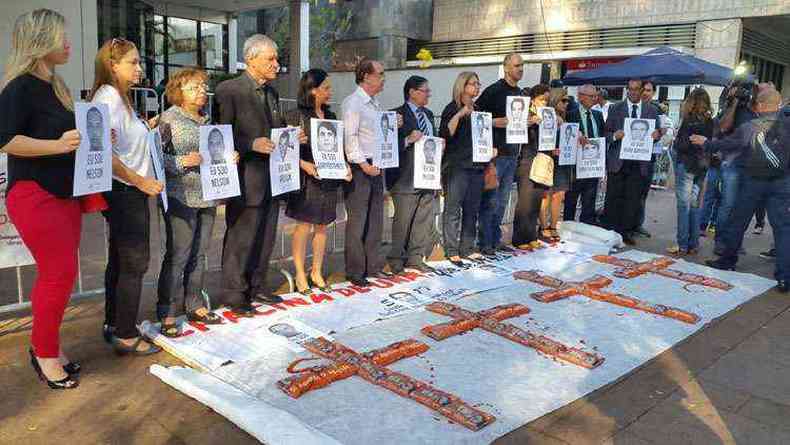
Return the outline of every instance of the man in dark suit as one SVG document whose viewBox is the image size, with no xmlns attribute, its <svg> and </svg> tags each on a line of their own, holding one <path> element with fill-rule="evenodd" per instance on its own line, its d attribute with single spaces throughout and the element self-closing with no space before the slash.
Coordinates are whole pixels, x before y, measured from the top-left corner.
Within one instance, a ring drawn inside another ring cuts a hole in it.
<svg viewBox="0 0 790 445">
<path fill-rule="evenodd" d="M 577 93 L 580 106 L 567 114 L 567 123 L 579 123 L 580 138 L 579 143 L 583 146 L 587 145 L 587 139 L 603 137 L 605 124 L 602 112 L 592 108 L 597 104 L 598 92 L 593 85 L 587 84 L 580 87 Z M 586 224 L 596 224 L 596 218 L 595 205 L 599 178 L 587 178 L 574 180 L 569 191 L 565 193 L 564 210 L 564 220 L 575 221 L 578 198 L 581 198 L 582 207 L 579 221 Z"/>
<path fill-rule="evenodd" d="M 251 303 L 253 299 L 269 304 L 282 303 L 282 298 L 271 294 L 266 281 L 270 256 L 274 246 L 279 209 L 279 202 L 272 199 L 269 172 L 269 157 L 275 145 L 270 138 L 272 129 L 286 126 L 278 105 L 279 99 L 278 94 L 270 84 L 276 78 L 279 68 L 276 42 L 263 35 L 257 34 L 245 40 L 244 53 L 247 70 L 240 76 L 218 84 L 215 97 L 219 108 L 219 123 L 232 125 L 235 147 L 241 155 L 238 167 L 242 195 L 228 200 L 226 210 L 226 231 L 223 248 L 222 269 L 223 303 L 229 306 L 237 316 L 251 316 L 255 313 Z M 306 136 L 300 132 L 300 142 L 306 143 Z"/>
<path fill-rule="evenodd" d="M 435 132 L 433 126 L 434 114 L 426 108 L 431 94 L 427 79 L 419 76 L 411 76 L 404 85 L 404 105 L 393 110 L 403 117 L 403 123 L 398 132 L 400 167 L 396 169 L 387 170 L 387 183 L 394 201 L 395 213 L 392 228 L 392 246 L 387 259 L 392 273 L 400 273 L 406 266 L 424 272 L 432 270 L 424 262 L 424 258 L 432 247 L 432 228 L 434 213 L 436 192 L 432 190 L 419 190 L 414 188 L 414 144 L 424 136 L 434 136 Z"/>
<path fill-rule="evenodd" d="M 649 175 L 649 161 L 620 160 L 621 145 L 624 134 L 625 118 L 651 119 L 655 121 L 655 129 L 651 136 L 654 141 L 660 137 L 660 124 L 656 108 L 642 98 L 643 89 L 641 80 L 632 79 L 628 83 L 626 100 L 619 102 L 610 108 L 604 131 L 608 146 L 606 158 L 608 178 L 605 206 L 605 222 L 607 227 L 621 234 L 625 243 L 631 245 L 635 244 L 632 233 L 639 227 L 639 216 L 641 199 L 646 179 Z"/>
</svg>

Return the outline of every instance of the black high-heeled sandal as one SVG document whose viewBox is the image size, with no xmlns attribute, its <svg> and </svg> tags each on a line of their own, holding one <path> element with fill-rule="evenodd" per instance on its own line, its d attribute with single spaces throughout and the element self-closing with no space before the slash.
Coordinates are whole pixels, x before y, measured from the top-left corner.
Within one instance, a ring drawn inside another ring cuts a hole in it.
<svg viewBox="0 0 790 445">
<path fill-rule="evenodd" d="M 450 258 L 447 258 L 448 261 L 452 264 L 457 267 L 462 267 L 464 266 L 464 262 L 460 259 L 458 260 L 454 260 Z"/>
<path fill-rule="evenodd" d="M 75 375 L 79 374 L 81 370 L 81 366 L 79 363 L 75 362 L 70 362 L 65 365 L 63 365 L 63 367 L 64 371 L 71 375 Z"/>
<path fill-rule="evenodd" d="M 332 288 L 328 285 L 327 286 L 326 282 L 324 286 L 319 286 L 313 279 L 311 275 L 308 275 L 307 279 L 308 281 L 308 286 L 317 288 L 323 292 L 331 292 Z"/>
<path fill-rule="evenodd" d="M 188 321 L 196 322 L 201 323 L 207 325 L 216 325 L 223 324 L 223 319 L 218 315 L 212 312 L 208 312 L 204 315 L 199 315 L 195 312 L 191 312 L 186 315 Z"/>
<path fill-rule="evenodd" d="M 69 389 L 73 389 L 79 386 L 78 380 L 74 379 L 72 375 L 67 372 L 68 376 L 63 379 L 54 381 L 47 378 L 40 366 L 32 348 L 29 348 L 29 352 L 31 359 L 31 364 L 38 376 L 40 380 L 46 382 L 51 389 L 62 390 Z"/>
</svg>

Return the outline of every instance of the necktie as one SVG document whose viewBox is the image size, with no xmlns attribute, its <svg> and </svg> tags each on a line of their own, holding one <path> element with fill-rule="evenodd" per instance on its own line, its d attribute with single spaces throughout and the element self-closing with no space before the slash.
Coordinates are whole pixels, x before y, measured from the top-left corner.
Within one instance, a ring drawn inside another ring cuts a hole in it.
<svg viewBox="0 0 790 445">
<path fill-rule="evenodd" d="M 589 138 L 593 138 L 596 137 L 594 130 L 592 117 L 591 116 L 591 111 L 589 110 L 585 110 L 586 114 L 586 128 L 587 132 L 586 136 Z"/>
<path fill-rule="evenodd" d="M 423 135 L 430 136 L 428 123 L 426 115 L 423 109 L 419 108 L 417 113 L 418 117 L 418 124 L 419 128 Z"/>
<path fill-rule="evenodd" d="M 632 105 L 631 114 L 631 118 L 638 118 L 638 116 L 637 112 L 638 106 L 636 105 Z"/>
</svg>

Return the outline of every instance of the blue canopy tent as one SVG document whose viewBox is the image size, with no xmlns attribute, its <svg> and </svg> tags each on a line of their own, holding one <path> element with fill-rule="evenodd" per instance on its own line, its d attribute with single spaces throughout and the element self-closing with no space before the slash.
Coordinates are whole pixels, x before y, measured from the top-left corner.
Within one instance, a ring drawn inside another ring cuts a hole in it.
<svg viewBox="0 0 790 445">
<path fill-rule="evenodd" d="M 635 79 L 650 80 L 659 85 L 680 85 L 701 84 L 723 86 L 728 85 L 733 76 L 733 70 L 729 68 L 703 60 L 666 46 L 657 48 L 619 63 L 606 65 L 596 69 L 576 72 L 566 75 L 562 80 L 565 86 L 577 86 L 585 84 L 604 85 L 626 85 L 629 79 Z"/>
</svg>

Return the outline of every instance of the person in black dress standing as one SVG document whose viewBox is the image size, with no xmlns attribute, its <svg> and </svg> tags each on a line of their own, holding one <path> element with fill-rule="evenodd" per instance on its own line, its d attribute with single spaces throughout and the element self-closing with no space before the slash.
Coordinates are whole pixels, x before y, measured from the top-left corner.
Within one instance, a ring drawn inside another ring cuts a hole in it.
<svg viewBox="0 0 790 445">
<path fill-rule="evenodd" d="M 300 293 L 309 295 L 313 286 L 323 291 L 331 290 L 323 277 L 322 272 L 327 236 L 327 226 L 335 221 L 338 198 L 338 189 L 341 181 L 320 178 L 314 162 L 310 142 L 300 144 L 300 165 L 302 172 L 301 183 L 302 189 L 289 197 L 286 212 L 287 216 L 298 221 L 292 240 L 292 250 L 296 274 L 295 280 L 297 289 Z M 298 108 L 287 116 L 288 125 L 300 126 L 306 135 L 311 135 L 311 119 L 337 119 L 335 114 L 330 110 L 328 104 L 332 93 L 330 81 L 326 72 L 320 69 L 311 69 L 303 74 L 300 82 L 298 96 Z M 309 276 L 305 270 L 306 247 L 311 228 L 314 232 L 312 244 L 312 265 Z M 346 180 L 350 181 L 352 172 L 349 168 Z"/>
</svg>

